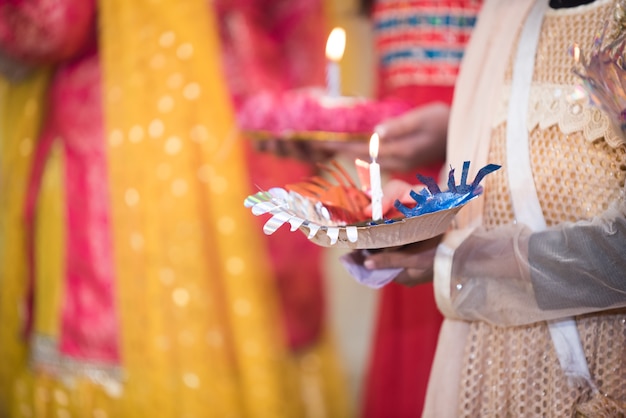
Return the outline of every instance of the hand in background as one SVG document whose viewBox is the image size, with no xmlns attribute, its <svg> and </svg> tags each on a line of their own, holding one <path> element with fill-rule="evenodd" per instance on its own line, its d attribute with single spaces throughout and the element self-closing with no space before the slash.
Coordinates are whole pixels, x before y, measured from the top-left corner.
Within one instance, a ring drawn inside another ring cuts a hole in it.
<svg viewBox="0 0 626 418">
<path fill-rule="evenodd" d="M 363 266 L 371 270 L 376 269 L 399 268 L 404 268 L 394 280 L 397 283 L 410 287 L 420 284 L 431 282 L 433 278 L 434 259 L 437 247 L 443 236 L 438 236 L 427 240 L 399 247 L 386 249 L 382 251 L 373 253 L 365 258 Z"/>
<path fill-rule="evenodd" d="M 409 171 L 421 166 L 445 160 L 447 130 L 450 107 L 442 102 L 435 102 L 418 107 L 399 116 L 387 120 L 377 126 L 376 130 L 380 138 L 378 161 L 383 169 L 394 171 Z M 369 161 L 369 141 L 357 142 L 347 142 L 322 143 L 315 145 L 329 152 L 336 152 L 351 159 L 358 158 Z"/>
<path fill-rule="evenodd" d="M 283 158 L 292 158 L 301 161 L 315 163 L 327 161 L 333 157 L 334 151 L 317 146 L 315 141 L 280 139 L 268 139 L 266 140 L 254 140 L 254 146 L 257 151 L 262 152 L 270 153 Z"/>
<path fill-rule="evenodd" d="M 431 239 L 415 243 L 374 252 L 364 258 L 363 263 L 364 267 L 371 270 L 376 269 L 399 268 L 405 269 L 393 280 L 397 283 L 410 287 L 432 281 L 434 260 L 435 253 L 442 236 L 438 236 Z M 414 188 L 410 184 L 400 180 L 392 179 L 385 186 L 383 192 L 383 211 L 386 217 L 393 217 L 394 207 L 394 201 L 399 200 L 405 204 L 416 204 L 410 196 L 410 191 Z M 366 211 L 371 215 L 371 206 L 367 206 Z"/>
</svg>

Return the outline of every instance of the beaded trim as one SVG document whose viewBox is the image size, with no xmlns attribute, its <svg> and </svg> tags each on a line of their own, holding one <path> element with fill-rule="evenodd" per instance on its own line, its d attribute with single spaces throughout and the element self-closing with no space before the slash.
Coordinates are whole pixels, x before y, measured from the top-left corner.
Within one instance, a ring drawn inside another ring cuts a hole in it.
<svg viewBox="0 0 626 418">
<path fill-rule="evenodd" d="M 73 358 L 66 356 L 59 351 L 57 341 L 52 337 L 40 334 L 35 334 L 32 339 L 31 350 L 31 364 L 35 369 L 44 371 L 59 377 L 63 381 L 70 384 L 78 377 L 83 377 L 103 387 L 107 394 L 113 397 L 121 397 L 123 390 L 123 386 L 122 382 L 124 377 L 123 369 L 118 365 L 94 361 L 87 361 Z"/>
<path fill-rule="evenodd" d="M 587 141 L 592 142 L 603 138 L 610 147 L 615 148 L 626 144 L 626 139 L 621 136 L 618 130 L 614 128 L 608 116 L 600 110 L 590 105 L 586 97 L 579 94 L 576 87 L 564 85 L 546 84 L 542 85 L 533 85 L 530 92 L 528 116 L 526 125 L 530 133 L 534 128 L 545 129 L 556 125 L 563 133 L 568 134 L 581 131 Z M 502 94 L 493 125 L 495 127 L 505 122 L 507 117 L 508 104 L 511 86 L 506 84 L 502 90 Z"/>
</svg>

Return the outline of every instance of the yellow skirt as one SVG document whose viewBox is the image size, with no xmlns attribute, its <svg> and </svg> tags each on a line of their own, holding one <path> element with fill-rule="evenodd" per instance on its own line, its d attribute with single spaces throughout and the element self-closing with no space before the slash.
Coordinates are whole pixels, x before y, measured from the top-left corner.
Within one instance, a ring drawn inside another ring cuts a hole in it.
<svg viewBox="0 0 626 418">
<path fill-rule="evenodd" d="M 16 86 L 2 82 L 0 157 L 1 205 L 0 272 L 0 417 L 349 417 L 344 380 L 327 332 L 317 345 L 297 354 L 289 351 L 282 330 L 276 293 L 258 230 L 241 202 L 248 193 L 243 154 L 219 66 L 219 50 L 214 21 L 204 1 L 142 1 L 112 0 L 100 3 L 100 43 L 109 181 L 105 186 L 111 200 L 116 306 L 119 324 L 121 378 L 118 383 L 91 375 L 88 364 L 67 362 L 58 374 L 31 367 L 27 345 L 20 335 L 27 273 L 22 213 L 27 179 L 40 122 L 48 76 L 39 74 Z M 35 335 L 53 343 L 59 336 L 59 312 L 66 292 L 63 274 L 65 228 L 64 163 L 62 150 L 54 148 L 47 163 L 39 198 L 35 245 L 37 262 Z"/>
</svg>

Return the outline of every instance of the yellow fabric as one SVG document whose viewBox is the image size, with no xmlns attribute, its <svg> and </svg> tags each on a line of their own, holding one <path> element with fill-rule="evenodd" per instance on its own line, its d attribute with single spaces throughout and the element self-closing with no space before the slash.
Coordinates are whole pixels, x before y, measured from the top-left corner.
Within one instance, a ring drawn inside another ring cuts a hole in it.
<svg viewBox="0 0 626 418">
<path fill-rule="evenodd" d="M 34 75 L 20 85 L 13 85 L 0 77 L 0 405 L 12 405 L 11 399 L 16 392 L 23 393 L 22 388 L 8 383 L 16 381 L 21 371 L 26 367 L 27 357 L 26 349 L 21 340 L 22 310 L 27 278 L 23 222 L 23 203 L 26 190 L 27 174 L 30 168 L 35 141 L 38 133 L 42 110 L 40 105 L 49 78 L 46 71 Z M 8 416 L 20 416 L 16 413 Z"/>
<path fill-rule="evenodd" d="M 124 374 L 121 388 L 100 386 L 77 365 L 58 378 L 29 368 L 26 346 L 19 338 L 20 316 L 18 307 L 24 296 L 26 271 L 21 214 L 32 148 L 37 134 L 46 77 L 40 77 L 13 87 L 2 83 L 1 190 L 2 231 L 0 245 L 0 416 L 19 417 L 175 417 L 350 417 L 343 380 L 331 339 L 325 334 L 317 346 L 296 354 L 287 349 L 274 286 L 258 228 L 242 202 L 247 193 L 247 174 L 232 111 L 220 68 L 216 23 L 204 0 L 107 0 L 99 5 L 100 46 L 103 75 L 103 105 L 109 164 L 109 185 L 116 280 L 116 301 L 120 324 L 121 362 Z M 58 225 L 62 210 L 62 160 L 57 148 L 47 163 L 37 220 L 38 300 L 37 333 L 55 336 L 59 327 L 58 303 L 62 300 L 63 230 Z"/>
<path fill-rule="evenodd" d="M 62 287 L 62 280 L 64 269 L 64 237 L 65 233 L 64 224 L 65 212 L 63 186 L 64 185 L 63 176 L 64 172 L 62 146 L 59 141 L 55 141 L 43 175 L 39 197 L 35 223 L 37 227 L 35 233 L 36 269 L 37 284 L 35 296 L 36 312 L 34 327 L 40 334 L 57 339 L 59 335 L 59 322 Z"/>
<path fill-rule="evenodd" d="M 113 220 L 124 361 L 128 379 L 124 395 L 148 401 L 140 409 L 158 412 L 159 416 L 206 415 L 209 407 L 213 416 L 304 416 L 295 361 L 285 349 L 275 298 L 258 232 L 241 200 L 248 194 L 243 158 L 218 59 L 219 47 L 213 19 L 203 1 L 131 2 L 120 0 L 102 2 L 101 16 L 106 126 L 109 148 Z M 172 396 L 146 397 L 144 391 L 164 392 Z"/>
</svg>

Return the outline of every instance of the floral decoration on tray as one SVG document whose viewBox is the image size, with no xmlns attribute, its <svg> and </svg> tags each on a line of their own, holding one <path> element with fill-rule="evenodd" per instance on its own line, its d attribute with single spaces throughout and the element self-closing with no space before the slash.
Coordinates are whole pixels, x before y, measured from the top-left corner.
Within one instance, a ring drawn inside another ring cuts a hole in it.
<svg viewBox="0 0 626 418">
<path fill-rule="evenodd" d="M 362 187 L 358 187 L 350 177 L 336 162 L 322 168 L 332 177 L 333 181 L 318 176 L 300 183 L 273 188 L 248 196 L 244 203 L 256 216 L 270 214 L 271 218 L 265 223 L 263 230 L 265 234 L 270 235 L 283 225 L 289 224 L 291 231 L 299 230 L 315 243 L 321 246 L 330 246 L 355 249 L 374 249 L 392 247 L 425 240 L 441 234 L 447 230 L 455 215 L 463 206 L 482 193 L 483 189 L 480 183 L 486 175 L 499 169 L 499 165 L 489 164 L 479 170 L 472 182 L 468 184 L 469 161 L 463 164 L 460 183 L 456 183 L 454 168 L 450 168 L 446 190 L 442 191 L 433 178 L 417 175 L 418 179 L 426 186 L 418 192 L 411 192 L 412 203 L 395 201 L 395 211 L 386 213 L 382 220 L 374 221 L 363 214 L 371 202 L 367 182 L 361 181 Z"/>
<path fill-rule="evenodd" d="M 237 118 L 239 125 L 249 138 L 258 140 L 275 139 L 321 141 L 366 141 L 378 123 L 391 117 L 398 116 L 411 108 L 407 103 L 396 100 L 386 100 L 380 101 L 363 98 L 340 96 L 329 96 L 323 88 L 309 88 L 279 92 L 262 92 L 249 98 L 241 107 L 237 113 Z"/>
</svg>

